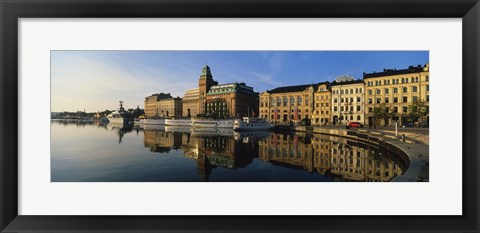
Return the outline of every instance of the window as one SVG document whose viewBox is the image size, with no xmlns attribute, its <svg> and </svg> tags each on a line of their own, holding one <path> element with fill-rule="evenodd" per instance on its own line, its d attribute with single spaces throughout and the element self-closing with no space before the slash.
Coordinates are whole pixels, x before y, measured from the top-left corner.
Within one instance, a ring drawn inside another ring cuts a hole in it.
<svg viewBox="0 0 480 233">
<path fill-rule="evenodd" d="M 386 85 L 387 84 L 386 80 L 383 80 L 383 85 Z"/>
<path fill-rule="evenodd" d="M 373 112 L 373 108 L 371 107 L 369 107 L 369 113 L 372 113 Z"/>
<path fill-rule="evenodd" d="M 429 77 L 430 76 L 426 75 L 426 81 L 429 81 Z"/>
<path fill-rule="evenodd" d="M 292 95 L 290 98 L 290 104 L 292 107 L 295 103 L 295 99 Z"/>
<path fill-rule="evenodd" d="M 394 88 L 393 91 L 393 93 L 398 93 L 398 88 Z"/>
<path fill-rule="evenodd" d="M 385 98 L 385 103 L 389 103 L 389 98 L 387 98 L 389 97 Z"/>
<path fill-rule="evenodd" d="M 354 112 L 353 111 L 353 105 L 350 105 L 350 111 Z"/>
<path fill-rule="evenodd" d="M 318 108 L 319 107 L 319 103 L 317 103 L 314 105 Z"/>
<path fill-rule="evenodd" d="M 426 95 L 426 101 L 429 101 L 429 95 Z"/>
<path fill-rule="evenodd" d="M 353 120 L 353 115 L 351 115 L 350 118 L 350 120 Z"/>
<path fill-rule="evenodd" d="M 357 115 L 357 121 L 361 121 L 361 116 L 359 115 Z"/>
<path fill-rule="evenodd" d="M 377 98 L 376 101 L 376 103 L 381 103 L 381 99 L 379 98 Z"/>
<path fill-rule="evenodd" d="M 412 88 L 412 92 L 417 92 L 418 91 L 418 87 L 417 86 L 413 86 Z"/>
<path fill-rule="evenodd" d="M 418 82 L 419 80 L 419 78 L 417 77 L 415 77 L 415 82 Z"/>
<path fill-rule="evenodd" d="M 297 103 L 300 107 L 302 104 L 302 98 L 303 97 L 299 96 L 297 98 Z"/>
<path fill-rule="evenodd" d="M 403 113 L 407 113 L 408 109 L 408 107 L 404 106 L 403 109 Z"/>
<path fill-rule="evenodd" d="M 337 112 L 338 108 L 337 110 L 337 106 L 334 106 L 334 112 Z"/>
<path fill-rule="evenodd" d="M 277 103 L 277 106 L 281 106 L 281 101 L 280 97 L 277 97 L 277 101 L 276 99 Z"/>
<path fill-rule="evenodd" d="M 345 94 L 349 94 L 349 90 L 347 88 L 345 91 Z"/>
<path fill-rule="evenodd" d="M 394 97 L 393 100 L 394 103 L 398 103 L 398 97 Z"/>
<path fill-rule="evenodd" d="M 406 79 L 402 78 L 402 84 L 406 81 L 404 80 Z"/>
<path fill-rule="evenodd" d="M 418 101 L 418 96 L 413 96 L 413 102 Z"/>
<path fill-rule="evenodd" d="M 399 79 L 396 79 L 396 84 L 399 84 Z"/>
<path fill-rule="evenodd" d="M 355 91 L 356 95 L 358 92 L 358 88 L 356 88 Z"/>
<path fill-rule="evenodd" d="M 387 84 L 390 85 L 390 80 L 387 80 Z"/>
<path fill-rule="evenodd" d="M 359 97 L 357 97 L 357 101 L 356 99 L 357 103 L 359 103 L 361 102 L 361 98 Z"/>
<path fill-rule="evenodd" d="M 350 100 L 350 102 L 353 102 L 353 97 L 351 97 Z"/>
<path fill-rule="evenodd" d="M 340 94 L 344 94 L 344 90 L 340 90 Z"/>
<path fill-rule="evenodd" d="M 319 96 L 316 96 L 315 99 L 317 102 L 319 100 Z"/>
<path fill-rule="evenodd" d="M 407 87 L 403 87 L 403 93 L 407 93 L 408 91 Z"/>
<path fill-rule="evenodd" d="M 385 94 L 389 94 L 389 89 L 387 88 L 385 88 L 384 92 Z"/>
<path fill-rule="evenodd" d="M 305 99 L 305 105 L 309 106 L 308 105 L 308 104 L 309 100 L 308 102 L 309 98 L 307 96 Z"/>
<path fill-rule="evenodd" d="M 398 113 L 398 107 L 393 107 L 393 111 L 394 113 Z"/>
<path fill-rule="evenodd" d="M 326 104 L 325 102 L 325 106 L 328 107 L 329 105 L 328 101 Z"/>
<path fill-rule="evenodd" d="M 380 93 L 380 89 L 376 89 L 376 94 L 379 95 Z"/>
<path fill-rule="evenodd" d="M 403 102 L 407 102 L 408 99 L 405 95 L 403 98 Z"/>
<path fill-rule="evenodd" d="M 362 93 L 362 88 L 359 88 L 359 93 Z"/>
<path fill-rule="evenodd" d="M 356 106 L 356 111 L 359 112 L 361 111 L 361 106 Z"/>
<path fill-rule="evenodd" d="M 351 90 L 350 88 L 350 94 L 353 94 L 354 93 L 352 88 Z"/>
<path fill-rule="evenodd" d="M 341 103 L 345 102 L 344 101 L 344 98 L 341 98 Z"/>
<path fill-rule="evenodd" d="M 334 103 L 337 103 L 337 98 L 334 98 Z"/>
<path fill-rule="evenodd" d="M 344 106 L 341 106 L 340 110 L 343 112 L 344 110 Z"/>
<path fill-rule="evenodd" d="M 288 97 L 284 96 L 283 99 L 283 106 L 288 106 Z"/>
<path fill-rule="evenodd" d="M 372 95 L 372 90 L 368 90 L 368 94 L 371 95 Z"/>
<path fill-rule="evenodd" d="M 411 82 L 414 83 L 414 77 L 411 77 Z"/>
<path fill-rule="evenodd" d="M 429 91 L 429 85 L 426 85 L 426 91 Z"/>
<path fill-rule="evenodd" d="M 372 104 L 372 98 L 369 98 L 368 101 L 369 104 Z"/>
</svg>

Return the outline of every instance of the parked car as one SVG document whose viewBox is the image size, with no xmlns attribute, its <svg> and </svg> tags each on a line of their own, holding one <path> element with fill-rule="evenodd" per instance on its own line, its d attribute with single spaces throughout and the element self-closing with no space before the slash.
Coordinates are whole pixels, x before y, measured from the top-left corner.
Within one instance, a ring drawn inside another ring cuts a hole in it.
<svg viewBox="0 0 480 233">
<path fill-rule="evenodd" d="M 362 124 L 358 122 L 349 122 L 348 125 L 348 127 L 356 127 L 363 128 L 363 124 Z"/>
</svg>

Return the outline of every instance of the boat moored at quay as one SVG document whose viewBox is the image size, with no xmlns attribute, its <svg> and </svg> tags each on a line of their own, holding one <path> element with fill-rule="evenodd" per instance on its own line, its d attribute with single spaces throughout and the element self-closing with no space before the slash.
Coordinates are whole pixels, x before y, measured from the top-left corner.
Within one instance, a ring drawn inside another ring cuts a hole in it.
<svg viewBox="0 0 480 233">
<path fill-rule="evenodd" d="M 192 126 L 192 120 L 189 118 L 168 118 L 166 119 L 165 120 L 165 125 L 172 126 Z"/>
<path fill-rule="evenodd" d="M 271 129 L 275 126 L 265 120 L 267 119 L 261 118 L 244 117 L 241 119 L 235 119 L 233 129 L 237 131 L 248 130 L 267 130 Z"/>
<path fill-rule="evenodd" d="M 195 128 L 224 128 L 233 129 L 234 119 L 224 119 L 204 118 L 194 118 L 196 119 L 192 119 L 192 126 Z"/>
</svg>

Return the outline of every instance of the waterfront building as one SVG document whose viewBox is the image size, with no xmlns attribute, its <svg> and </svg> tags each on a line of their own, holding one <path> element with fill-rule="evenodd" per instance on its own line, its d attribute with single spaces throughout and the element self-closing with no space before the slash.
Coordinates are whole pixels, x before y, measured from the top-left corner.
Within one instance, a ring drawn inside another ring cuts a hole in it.
<svg viewBox="0 0 480 233">
<path fill-rule="evenodd" d="M 311 124 L 314 125 L 328 125 L 332 122 L 330 121 L 331 117 L 331 92 L 329 83 L 327 82 L 328 83 L 319 84 L 314 93 L 314 109 L 312 112 L 312 120 Z"/>
<path fill-rule="evenodd" d="M 195 89 L 191 89 L 186 91 L 184 96 L 182 100 L 182 116 L 189 117 L 193 116 L 197 116 L 200 113 L 198 108 L 199 108 L 198 104 L 199 98 L 199 90 L 200 89 L 196 88 Z"/>
<path fill-rule="evenodd" d="M 181 98 L 177 97 L 176 98 L 172 97 L 169 93 L 165 94 L 166 93 L 159 93 L 146 97 L 144 102 L 145 110 L 145 116 L 148 118 L 157 117 L 161 117 L 182 116 L 182 102 Z"/>
<path fill-rule="evenodd" d="M 365 121 L 364 90 L 364 84 L 362 80 L 355 80 L 352 78 L 342 77 L 334 81 L 331 85 L 331 117 L 332 124 L 337 125 L 345 125 L 349 122 L 359 122 L 363 125 Z"/>
<path fill-rule="evenodd" d="M 252 87 L 248 86 L 244 83 L 238 83 L 218 84 L 218 82 L 214 80 L 209 66 L 205 66 L 202 70 L 198 83 L 198 89 L 194 89 L 188 90 L 185 94 L 183 104 L 183 116 L 204 116 L 227 117 L 253 116 L 258 114 L 258 93 L 254 91 Z"/>
<path fill-rule="evenodd" d="M 228 84 L 217 85 L 211 87 L 206 96 L 206 109 L 205 114 L 211 116 L 221 117 L 232 116 L 236 117 L 251 116 L 258 116 L 258 93 L 254 92 L 252 87 L 248 86 L 244 83 L 230 83 Z"/>
<path fill-rule="evenodd" d="M 309 84 L 307 85 L 289 86 L 279 87 L 272 90 L 267 90 L 260 95 L 260 117 L 264 118 L 271 122 L 280 123 L 298 123 L 303 119 L 310 120 L 314 109 L 314 94 L 320 84 Z"/>
<path fill-rule="evenodd" d="M 423 65 L 411 66 L 406 69 L 397 70 L 395 69 L 384 69 L 383 72 L 363 73 L 365 88 L 365 94 L 366 102 L 365 106 L 367 119 L 366 122 L 369 125 L 392 125 L 398 121 L 401 125 L 407 122 L 406 116 L 409 112 L 409 107 L 413 102 L 418 101 L 424 102 L 428 107 L 429 99 L 429 64 Z M 390 113 L 385 117 L 376 117 L 374 114 L 374 108 L 377 107 L 379 108 L 382 104 L 385 108 L 385 112 Z M 428 123 L 428 115 L 427 120 Z"/>
</svg>

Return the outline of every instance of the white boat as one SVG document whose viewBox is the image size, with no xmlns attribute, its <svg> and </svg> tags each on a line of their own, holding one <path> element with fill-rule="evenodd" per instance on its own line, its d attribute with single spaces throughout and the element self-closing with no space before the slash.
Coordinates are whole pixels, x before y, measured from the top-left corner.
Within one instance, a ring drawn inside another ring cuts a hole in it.
<svg viewBox="0 0 480 233">
<path fill-rule="evenodd" d="M 107 116 L 108 121 L 109 119 L 109 124 L 118 124 L 125 125 L 130 124 L 131 121 L 133 121 L 132 117 L 129 113 L 124 110 L 123 105 L 123 101 L 119 101 L 120 105 L 120 109 L 119 107 L 118 111 L 114 111 Z"/>
<path fill-rule="evenodd" d="M 241 119 L 237 119 L 234 121 L 234 125 L 233 129 L 238 131 L 245 130 L 266 130 L 270 129 L 274 127 L 274 125 L 269 123 L 263 118 L 258 118 L 244 117 Z"/>
<path fill-rule="evenodd" d="M 165 125 L 166 122 L 164 121 L 167 119 L 163 118 L 145 118 L 140 120 L 143 120 L 143 124 L 150 125 Z"/>
<path fill-rule="evenodd" d="M 174 126 L 192 126 L 192 120 L 188 118 L 189 119 L 179 118 L 171 118 L 169 119 L 165 119 L 165 125 Z"/>
<path fill-rule="evenodd" d="M 200 119 L 193 119 L 192 122 L 192 126 L 195 128 L 226 128 L 233 129 L 233 125 L 234 121 L 233 119 L 211 119 L 205 118 L 207 119 L 198 118 Z"/>
<path fill-rule="evenodd" d="M 233 128 L 229 129 L 225 128 L 193 128 L 191 132 L 192 136 L 226 136 L 230 137 L 235 135 L 234 134 Z"/>
<path fill-rule="evenodd" d="M 107 116 L 109 123 L 118 124 L 124 125 L 129 123 L 132 120 L 126 114 L 119 112 L 115 111 L 111 113 Z"/>
</svg>

